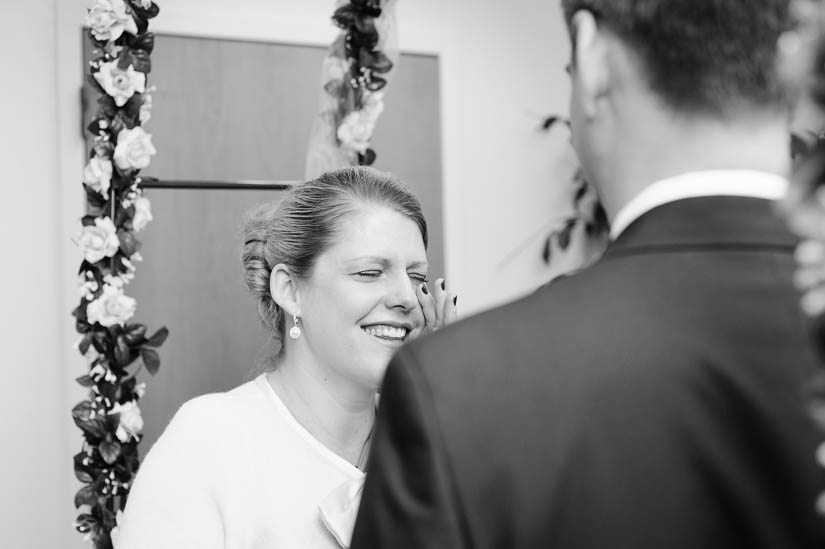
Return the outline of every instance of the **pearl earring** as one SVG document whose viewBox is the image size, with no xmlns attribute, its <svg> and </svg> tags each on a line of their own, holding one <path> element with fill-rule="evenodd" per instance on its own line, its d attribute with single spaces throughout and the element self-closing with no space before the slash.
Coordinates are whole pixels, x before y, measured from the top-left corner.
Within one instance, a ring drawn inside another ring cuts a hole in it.
<svg viewBox="0 0 825 549">
<path fill-rule="evenodd" d="M 289 336 L 293 339 L 299 338 L 302 332 L 298 324 L 298 319 L 297 315 L 293 315 L 293 327 L 290 328 L 289 332 Z"/>
</svg>

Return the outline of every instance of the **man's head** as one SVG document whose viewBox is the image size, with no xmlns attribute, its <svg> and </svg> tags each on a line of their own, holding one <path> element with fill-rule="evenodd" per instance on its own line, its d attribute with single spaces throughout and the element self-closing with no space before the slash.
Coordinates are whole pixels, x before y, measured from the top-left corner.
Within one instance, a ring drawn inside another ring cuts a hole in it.
<svg viewBox="0 0 825 549">
<path fill-rule="evenodd" d="M 570 70 L 572 81 L 570 114 L 574 141 L 586 177 L 602 191 L 605 183 L 627 168 L 638 178 L 665 174 L 670 170 L 698 170 L 704 159 L 681 166 L 667 165 L 668 143 L 674 148 L 688 148 L 681 140 L 691 134 L 673 128 L 707 131 L 708 126 L 724 132 L 755 120 L 782 120 L 788 108 L 776 70 L 777 38 L 790 26 L 789 0 L 561 0 L 572 41 Z M 663 165 L 646 173 L 639 173 L 640 163 L 661 160 Z M 702 143 L 705 136 L 698 136 L 693 143 Z"/>
<path fill-rule="evenodd" d="M 571 34 L 575 36 L 574 14 L 581 9 L 592 13 L 598 24 L 621 39 L 637 56 L 651 89 L 674 109 L 689 113 L 723 115 L 744 106 L 759 108 L 775 108 L 783 102 L 783 93 L 775 71 L 776 43 L 779 36 L 789 25 L 789 0 L 561 0 Z"/>
</svg>

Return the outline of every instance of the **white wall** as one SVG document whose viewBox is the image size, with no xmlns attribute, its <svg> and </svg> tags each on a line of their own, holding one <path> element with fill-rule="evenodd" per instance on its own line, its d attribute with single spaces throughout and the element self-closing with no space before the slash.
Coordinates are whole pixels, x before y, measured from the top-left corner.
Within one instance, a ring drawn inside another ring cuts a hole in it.
<svg viewBox="0 0 825 549">
<path fill-rule="evenodd" d="M 3 61 L 3 85 L 0 92 L 0 162 L 2 166 L 3 198 L 0 202 L 0 249 L 3 255 L 0 283 L 3 293 L 3 313 L 0 317 L 0 349 L 4 374 L 0 383 L 0 431 L 3 441 L 0 456 L 0 546 L 24 548 L 71 547 L 73 480 L 70 443 L 70 394 L 65 367 L 69 363 L 65 328 L 70 322 L 64 300 L 68 274 L 63 270 L 65 250 L 69 235 L 63 231 L 61 200 L 64 187 L 59 175 L 60 163 L 59 145 L 61 128 L 57 96 L 57 0 L 5 3 L 0 21 L 0 49 Z"/>
<path fill-rule="evenodd" d="M 71 456 L 80 449 L 81 436 L 70 420 L 70 409 L 83 395 L 73 380 L 84 371 L 83 361 L 70 347 L 76 338 L 69 313 L 77 301 L 73 278 L 80 260 L 70 240 L 82 214 L 79 88 L 82 82 L 80 26 L 90 0 L 30 0 L 3 4 L 0 40 L 5 77 L 0 94 L 0 137 L 4 200 L 0 201 L 0 246 L 4 259 L 0 275 L 4 306 L 0 324 L 0 349 L 5 372 L 0 388 L 0 429 L 4 442 L 0 458 L 0 547 L 31 548 L 82 548 L 81 536 L 71 530 L 73 492 L 78 486 L 72 473 Z M 448 283 L 459 293 L 459 306 L 466 315 L 528 292 L 551 276 L 539 259 L 540 238 L 534 237 L 520 254 L 513 251 L 567 211 L 566 183 L 571 167 L 564 133 L 545 135 L 535 131 L 543 113 L 566 112 L 567 84 L 562 70 L 569 49 L 557 1 L 519 0 L 504 3 L 490 0 L 400 0 L 398 10 L 402 49 L 438 53 L 441 57 L 445 235 Z M 159 0 L 162 14 L 152 22 L 152 30 L 326 44 L 337 32 L 329 22 L 334 0 Z M 386 102 L 391 105 L 391 85 Z"/>
</svg>

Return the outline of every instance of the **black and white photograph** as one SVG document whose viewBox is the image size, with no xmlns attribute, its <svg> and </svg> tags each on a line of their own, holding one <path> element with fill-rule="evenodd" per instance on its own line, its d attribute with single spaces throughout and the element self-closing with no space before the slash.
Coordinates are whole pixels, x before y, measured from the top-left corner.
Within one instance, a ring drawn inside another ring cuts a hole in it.
<svg viewBox="0 0 825 549">
<path fill-rule="evenodd" d="M 4 85 L 0 94 L 0 148 L 7 198 L 0 201 L 3 382 L 0 389 L 0 548 L 44 549 L 825 549 L 825 1 L 821 0 L 168 0 L 8 0 L 0 9 Z"/>
</svg>

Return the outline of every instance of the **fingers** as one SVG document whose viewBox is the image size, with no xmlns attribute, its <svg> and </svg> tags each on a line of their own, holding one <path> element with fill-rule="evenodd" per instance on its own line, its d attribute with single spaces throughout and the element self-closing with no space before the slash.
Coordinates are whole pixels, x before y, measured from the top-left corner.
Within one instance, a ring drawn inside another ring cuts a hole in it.
<svg viewBox="0 0 825 549">
<path fill-rule="evenodd" d="M 432 331 L 435 326 L 436 328 L 437 316 L 435 305 L 435 300 L 428 287 L 426 282 L 421 284 L 420 284 L 416 290 L 416 294 L 421 307 L 425 322 L 424 331 L 427 332 Z"/>
<path fill-rule="evenodd" d="M 447 296 L 445 280 L 444 278 L 437 278 L 433 288 L 433 295 L 435 302 L 435 309 L 437 317 L 435 327 L 440 328 L 444 325 L 443 320 L 443 313 Z"/>
<path fill-rule="evenodd" d="M 424 333 L 431 332 L 436 330 L 457 319 L 457 296 L 447 291 L 445 279 L 439 277 L 431 287 L 424 283 L 418 286 L 416 292 L 422 311 L 425 324 L 424 329 Z"/>
<path fill-rule="evenodd" d="M 448 292 L 445 279 L 440 278 L 436 280 L 435 288 L 433 292 L 435 301 L 435 308 L 437 315 L 436 328 L 440 328 L 457 319 L 457 298 L 456 294 Z"/>
<path fill-rule="evenodd" d="M 442 321 L 443 325 L 450 324 L 458 319 L 457 304 L 457 295 L 449 293 L 445 302 L 443 312 Z"/>
</svg>

